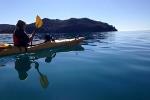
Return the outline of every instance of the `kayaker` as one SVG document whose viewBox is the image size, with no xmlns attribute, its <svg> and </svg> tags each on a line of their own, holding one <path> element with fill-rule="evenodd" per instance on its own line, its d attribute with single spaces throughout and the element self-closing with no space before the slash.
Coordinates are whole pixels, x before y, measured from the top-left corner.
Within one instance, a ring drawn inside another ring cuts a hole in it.
<svg viewBox="0 0 150 100">
<path fill-rule="evenodd" d="M 26 25 L 26 23 L 24 21 L 20 20 L 19 20 L 16 25 L 15 32 L 14 30 L 13 38 L 14 46 L 23 47 L 27 47 L 32 40 L 32 39 L 35 34 L 35 32 L 32 33 L 30 38 L 25 31 Z"/>
<path fill-rule="evenodd" d="M 50 42 L 55 42 L 55 40 L 51 35 L 47 34 L 46 34 L 44 38 L 45 40 L 45 42 L 52 41 Z"/>
</svg>

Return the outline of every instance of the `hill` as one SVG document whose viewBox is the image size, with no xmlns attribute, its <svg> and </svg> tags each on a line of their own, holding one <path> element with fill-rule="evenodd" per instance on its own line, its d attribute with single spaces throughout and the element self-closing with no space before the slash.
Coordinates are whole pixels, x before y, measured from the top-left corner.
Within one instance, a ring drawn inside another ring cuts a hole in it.
<svg viewBox="0 0 150 100">
<path fill-rule="evenodd" d="M 117 29 L 113 26 L 103 22 L 93 20 L 86 18 L 71 18 L 67 20 L 52 19 L 44 18 L 43 21 L 44 24 L 43 27 L 38 30 L 38 32 L 45 33 L 62 33 L 79 32 L 104 32 L 113 31 L 117 31 Z M 15 30 L 15 25 L 4 24 L 0 24 L 0 33 L 13 33 L 14 28 Z M 32 24 L 28 24 L 26 30 L 28 32 L 32 32 L 35 28 L 34 23 L 30 23 Z"/>
</svg>

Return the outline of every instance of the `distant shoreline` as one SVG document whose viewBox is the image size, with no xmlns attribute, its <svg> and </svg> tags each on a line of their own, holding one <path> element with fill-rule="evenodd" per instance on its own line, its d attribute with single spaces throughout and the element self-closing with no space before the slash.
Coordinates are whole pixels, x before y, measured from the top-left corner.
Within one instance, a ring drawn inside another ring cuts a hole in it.
<svg viewBox="0 0 150 100">
<path fill-rule="evenodd" d="M 38 32 L 43 33 L 69 33 L 86 32 L 104 32 L 115 31 L 119 31 L 112 25 L 110 25 L 106 23 L 99 21 L 92 20 L 88 18 L 71 18 L 67 20 L 52 19 L 44 18 L 43 21 L 44 24 L 43 27 L 38 30 Z M 0 33 L 13 33 L 13 32 L 15 29 L 15 25 L 4 24 L 0 24 Z M 26 30 L 29 34 L 30 33 L 35 29 L 35 27 L 34 23 L 30 23 L 32 24 L 28 24 Z"/>
</svg>

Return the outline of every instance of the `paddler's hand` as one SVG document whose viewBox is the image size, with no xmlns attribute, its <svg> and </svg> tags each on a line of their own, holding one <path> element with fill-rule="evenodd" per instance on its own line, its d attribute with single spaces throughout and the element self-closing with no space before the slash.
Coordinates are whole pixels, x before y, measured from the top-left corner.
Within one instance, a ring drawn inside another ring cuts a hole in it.
<svg viewBox="0 0 150 100">
<path fill-rule="evenodd" d="M 30 41 L 32 41 L 34 36 L 35 36 L 37 30 L 33 30 L 33 31 L 29 38 L 30 38 Z"/>
</svg>

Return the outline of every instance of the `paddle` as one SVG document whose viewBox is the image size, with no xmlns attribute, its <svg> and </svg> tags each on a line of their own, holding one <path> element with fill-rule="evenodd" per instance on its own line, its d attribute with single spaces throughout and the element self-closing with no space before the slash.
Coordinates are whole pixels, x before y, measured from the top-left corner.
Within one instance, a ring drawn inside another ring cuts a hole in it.
<svg viewBox="0 0 150 100">
<path fill-rule="evenodd" d="M 36 23 L 35 24 L 36 28 L 38 28 L 42 27 L 43 23 L 42 19 L 37 15 L 36 18 Z"/>
<path fill-rule="evenodd" d="M 37 15 L 36 17 L 35 26 L 36 28 L 33 32 L 30 37 L 31 45 L 32 46 L 33 37 L 35 36 L 37 30 L 42 27 L 43 23 L 42 19 Z"/>
<path fill-rule="evenodd" d="M 43 74 L 39 71 L 39 64 L 37 62 L 33 62 L 35 63 L 35 67 L 37 70 L 40 76 L 40 83 L 43 88 L 47 88 L 49 84 L 49 82 L 47 76 Z"/>
<path fill-rule="evenodd" d="M 47 76 L 40 73 L 40 81 L 41 85 L 43 88 L 47 88 L 49 84 L 47 77 Z"/>
</svg>

